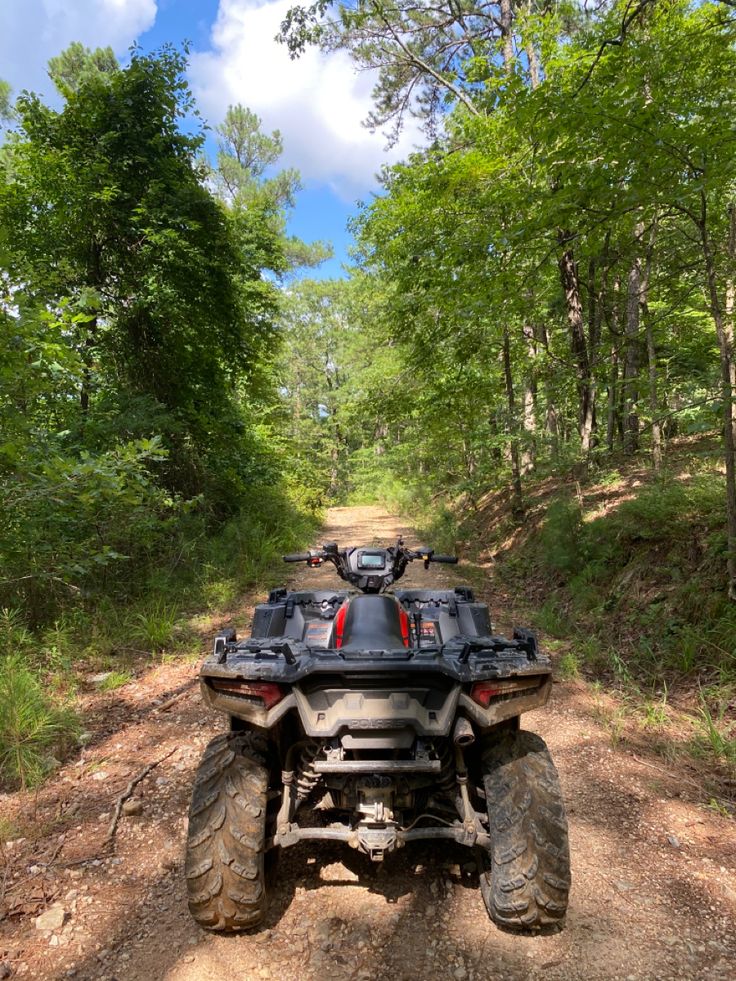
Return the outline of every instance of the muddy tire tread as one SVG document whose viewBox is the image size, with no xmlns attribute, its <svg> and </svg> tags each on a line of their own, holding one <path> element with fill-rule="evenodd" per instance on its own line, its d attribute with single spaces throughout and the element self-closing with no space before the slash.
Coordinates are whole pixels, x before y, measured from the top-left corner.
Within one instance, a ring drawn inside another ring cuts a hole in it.
<svg viewBox="0 0 736 981">
<path fill-rule="evenodd" d="M 238 732 L 219 735 L 207 745 L 195 777 L 190 808 L 185 867 L 189 909 L 198 924 L 208 930 L 231 932 L 256 927 L 264 917 L 266 902 L 264 866 L 268 772 L 265 763 L 265 741 L 254 734 Z"/>
<path fill-rule="evenodd" d="M 505 736 L 486 750 L 483 756 L 483 779 L 492 837 L 491 871 L 484 873 L 489 879 L 488 901 L 489 913 L 497 924 L 512 931 L 537 930 L 563 924 L 567 909 L 570 880 L 570 865 L 567 820 L 557 771 L 544 741 L 534 733 L 520 731 Z"/>
</svg>

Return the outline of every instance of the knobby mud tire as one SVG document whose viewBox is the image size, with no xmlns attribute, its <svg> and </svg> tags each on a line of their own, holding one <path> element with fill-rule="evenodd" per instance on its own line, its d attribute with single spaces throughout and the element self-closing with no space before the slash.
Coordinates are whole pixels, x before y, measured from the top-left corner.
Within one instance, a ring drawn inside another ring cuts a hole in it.
<svg viewBox="0 0 736 981">
<path fill-rule="evenodd" d="M 195 777 L 190 809 L 185 868 L 190 913 L 199 925 L 208 930 L 232 932 L 251 928 L 259 924 L 265 914 L 266 900 L 264 861 L 266 830 L 268 771 L 265 765 L 265 743 L 253 734 L 236 732 L 221 735 L 212 740 L 206 748 Z"/>
<path fill-rule="evenodd" d="M 490 916 L 499 926 L 516 931 L 550 928 L 563 923 L 567 909 L 570 884 L 570 863 L 567 820 L 557 771 L 544 741 L 536 734 L 521 731 L 507 735 L 483 754 L 483 779 L 489 817 L 492 846 L 491 869 L 486 872 L 483 893 Z"/>
</svg>

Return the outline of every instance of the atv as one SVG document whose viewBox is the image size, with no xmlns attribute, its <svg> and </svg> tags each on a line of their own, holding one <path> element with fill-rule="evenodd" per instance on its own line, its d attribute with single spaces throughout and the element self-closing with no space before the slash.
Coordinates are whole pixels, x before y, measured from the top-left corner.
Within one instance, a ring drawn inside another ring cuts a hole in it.
<svg viewBox="0 0 736 981">
<path fill-rule="evenodd" d="M 488 608 L 467 588 L 386 590 L 403 576 L 409 563 L 455 563 L 459 560 L 424 548 L 409 550 L 400 537 L 395 546 L 340 548 L 334 543 L 283 559 L 316 568 L 330 562 L 352 590 L 272 591 L 267 602 L 256 607 L 250 638 L 238 640 L 233 630 L 219 635 L 200 673 L 204 702 L 229 717 L 229 731 L 210 741 L 196 773 L 190 810 L 185 868 L 190 912 L 202 927 L 225 932 L 252 928 L 263 919 L 267 901 L 267 858 L 306 839 L 343 842 L 376 862 L 412 842 L 449 840 L 472 849 L 478 861 L 481 893 L 490 916 L 498 925 L 514 930 L 537 930 L 561 925 L 566 913 L 570 878 L 567 822 L 557 772 L 543 739 L 519 728 L 520 714 L 546 704 L 551 690 L 551 666 L 530 630 L 515 629 L 511 640 L 493 633 Z"/>
</svg>

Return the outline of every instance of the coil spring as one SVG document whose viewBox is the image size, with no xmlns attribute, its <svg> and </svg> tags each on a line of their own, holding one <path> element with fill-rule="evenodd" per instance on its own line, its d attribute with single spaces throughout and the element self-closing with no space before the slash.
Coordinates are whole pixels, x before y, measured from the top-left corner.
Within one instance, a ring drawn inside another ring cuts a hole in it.
<svg viewBox="0 0 736 981">
<path fill-rule="evenodd" d="M 305 800 L 320 781 L 320 776 L 314 771 L 314 761 L 321 751 L 321 746 L 317 743 L 309 743 L 302 751 L 300 758 L 296 780 L 297 794 L 297 799 L 301 801 Z"/>
<path fill-rule="evenodd" d="M 435 751 L 441 763 L 441 768 L 438 780 L 438 784 L 443 793 L 454 799 L 456 783 L 454 755 L 452 745 L 448 739 L 442 739 L 435 742 Z"/>
</svg>

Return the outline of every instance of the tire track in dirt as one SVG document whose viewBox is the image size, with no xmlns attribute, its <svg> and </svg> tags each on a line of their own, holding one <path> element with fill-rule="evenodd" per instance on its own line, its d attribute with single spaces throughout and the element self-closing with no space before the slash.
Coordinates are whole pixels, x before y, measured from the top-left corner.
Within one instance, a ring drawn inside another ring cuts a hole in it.
<svg viewBox="0 0 736 981">
<path fill-rule="evenodd" d="M 736 954 L 736 825 L 698 802 L 697 793 L 654 757 L 637 759 L 599 723 L 591 695 L 580 686 L 557 684 L 549 707 L 524 717 L 523 725 L 546 738 L 558 767 L 569 813 L 573 877 L 570 910 L 564 931 L 550 936 L 518 936 L 501 931 L 487 918 L 470 855 L 460 848 L 428 843 L 405 848 L 377 867 L 351 850 L 328 843 L 304 843 L 283 853 L 265 927 L 256 933 L 224 937 L 204 934 L 187 915 L 182 866 L 187 807 L 193 774 L 203 747 L 225 721 L 204 713 L 195 684 L 197 665 L 177 663 L 153 670 L 137 683 L 119 691 L 101 707 L 92 748 L 78 761 L 63 768 L 38 794 L 38 819 L 72 815 L 52 834 L 10 850 L 9 900 L 38 911 L 38 892 L 63 908 L 66 923 L 53 932 L 35 930 L 32 915 L 7 915 L 0 925 L 0 960 L 15 976 L 130 981 L 248 981 L 259 978 L 411 981 L 437 976 L 460 981 L 545 977 L 551 979 L 732 978 Z M 409 527 L 377 508 L 340 508 L 330 510 L 320 540 L 344 543 L 389 542 L 402 531 L 410 544 L 417 542 Z M 121 820 L 114 856 L 101 847 L 115 800 L 135 773 L 173 747 L 178 750 L 139 785 L 143 813 Z M 411 568 L 401 585 L 451 586 L 462 581 L 461 567 Z M 303 569 L 290 581 L 293 587 L 317 588 L 335 583 L 329 569 Z M 30 804 L 29 796 L 9 795 L 0 803 L 13 814 Z M 151 699 L 163 703 L 180 689 L 186 692 L 168 711 L 156 712 Z M 244 634 L 250 612 L 244 609 L 233 622 Z M 50 868 L 44 866 L 61 843 L 61 852 Z M 503 622 L 490 594 L 491 612 Z"/>
</svg>

